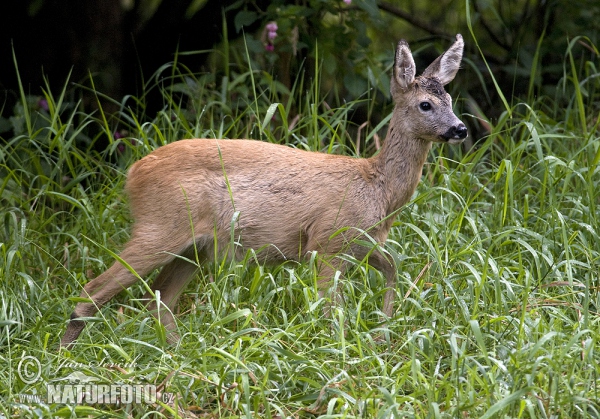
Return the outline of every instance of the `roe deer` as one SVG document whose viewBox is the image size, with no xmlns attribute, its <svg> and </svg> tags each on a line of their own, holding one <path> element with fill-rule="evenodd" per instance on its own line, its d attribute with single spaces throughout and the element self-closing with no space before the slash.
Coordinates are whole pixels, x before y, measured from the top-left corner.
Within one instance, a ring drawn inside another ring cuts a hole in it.
<svg viewBox="0 0 600 419">
<path fill-rule="evenodd" d="M 240 238 L 241 250 L 260 249 L 259 255 L 264 262 L 300 260 L 311 251 L 332 259 L 342 251 L 359 259 L 367 258 L 370 265 L 383 273 L 388 288 L 384 297 L 383 312 L 392 317 L 396 272 L 394 262 L 375 249 L 358 245 L 355 240 L 365 234 L 379 243 L 385 242 L 398 209 L 410 200 L 422 175 L 422 170 L 432 142 L 458 144 L 467 137 L 467 127 L 453 114 L 451 96 L 442 88 L 456 76 L 462 57 L 464 40 L 458 34 L 453 45 L 433 62 L 419 77 L 415 77 L 415 64 L 407 41 L 398 42 L 391 82 L 391 92 L 395 105 L 385 141 L 379 153 L 372 158 L 359 158 L 304 151 L 281 145 L 249 140 L 198 139 L 177 141 L 159 148 L 133 165 L 129 171 L 126 188 L 134 221 L 131 237 L 120 256 L 139 276 L 146 276 L 157 268 L 163 267 L 151 288 L 160 291 L 160 308 L 150 292 L 146 294 L 149 309 L 160 318 L 169 332 L 169 340 L 174 343 L 178 338 L 172 313 L 184 288 L 198 267 L 189 260 L 210 261 L 216 254 L 223 255 L 229 245 L 233 217 L 237 217 L 235 231 Z M 137 277 L 118 260 L 106 271 L 85 285 L 80 296 L 90 301 L 77 303 L 60 346 L 70 346 L 84 328 L 85 321 L 119 292 L 133 284 Z M 323 298 L 336 270 L 343 270 L 344 263 L 333 259 L 319 267 L 318 293 Z"/>
</svg>

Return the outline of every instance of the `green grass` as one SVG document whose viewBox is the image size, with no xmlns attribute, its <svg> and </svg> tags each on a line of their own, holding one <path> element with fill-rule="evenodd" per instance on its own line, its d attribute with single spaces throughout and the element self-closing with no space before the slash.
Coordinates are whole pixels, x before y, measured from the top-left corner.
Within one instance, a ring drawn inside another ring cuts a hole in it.
<svg viewBox="0 0 600 419">
<path fill-rule="evenodd" d="M 354 261 L 352 270 L 340 281 L 346 301 L 326 319 L 317 295 L 314 262 L 269 267 L 251 264 L 252 252 L 243 260 L 206 266 L 183 297 L 177 323 L 182 339 L 176 347 L 167 345 L 164 330 L 137 302 L 146 287 L 138 283 L 108 305 L 85 330 L 72 351 L 57 352 L 59 339 L 83 285 L 108 267 L 128 235 L 130 221 L 122 189 L 127 166 L 159 146 L 186 137 L 247 137 L 320 151 L 354 155 L 356 128 L 348 119 L 361 101 L 332 107 L 319 97 L 317 82 L 299 79 L 290 92 L 263 72 L 232 72 L 226 80 L 166 66 L 146 87 L 162 91 L 166 107 L 154 117 L 146 117 L 144 97 L 125 99 L 117 116 L 84 113 L 66 89 L 55 95 L 48 90 L 49 113 L 39 109 L 24 93 L 12 119 L 15 135 L 2 141 L 0 159 L 0 417 L 142 417 L 150 411 L 157 417 L 282 418 L 286 417 L 391 418 L 599 418 L 600 262 L 600 193 L 597 73 L 576 74 L 571 55 L 561 98 L 540 98 L 534 103 L 516 104 L 490 125 L 492 130 L 471 151 L 435 146 L 414 200 L 401 211 L 385 249 L 398 261 L 397 313 L 382 325 L 380 311 L 385 279 L 363 262 Z M 24 394 L 45 396 L 47 383 L 55 384 L 75 371 L 111 384 L 154 384 L 174 397 L 151 405 L 68 405 L 24 400 Z M 17 373 L 24 356 L 35 356 L 41 363 L 41 378 L 28 385 Z M 372 153 L 377 129 L 368 127 L 361 155 Z M 106 152 L 96 153 L 87 147 L 107 137 L 111 140 Z M 117 129 L 127 136 L 119 141 L 112 136 Z M 475 123 L 466 113 L 460 118 Z"/>
</svg>

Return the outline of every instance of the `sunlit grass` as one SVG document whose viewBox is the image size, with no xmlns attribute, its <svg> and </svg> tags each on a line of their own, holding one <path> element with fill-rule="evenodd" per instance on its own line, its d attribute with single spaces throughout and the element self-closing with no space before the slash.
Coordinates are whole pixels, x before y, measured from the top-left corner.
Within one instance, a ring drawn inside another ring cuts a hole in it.
<svg viewBox="0 0 600 419">
<path fill-rule="evenodd" d="M 357 102 L 334 106 L 319 98 L 313 81 L 299 79 L 290 92 L 261 72 L 232 72 L 228 81 L 171 68 L 152 79 L 147 88 L 162 90 L 165 106 L 156 116 L 145 116 L 143 98 L 124 98 L 119 115 L 84 114 L 64 89 L 57 97 L 48 93 L 49 111 L 39 110 L 23 94 L 21 133 L 3 139 L 0 151 L 0 380 L 0 415 L 7 417 L 140 417 L 153 410 L 161 417 L 359 417 L 363 418 L 496 417 L 557 418 L 600 417 L 598 373 L 600 245 L 598 211 L 600 189 L 597 96 L 590 95 L 600 79 L 585 77 L 585 91 L 572 84 L 573 104 L 563 110 L 546 97 L 533 104 L 519 104 L 490 124 L 491 132 L 469 150 L 435 147 L 414 200 L 400 212 L 385 250 L 398 261 L 397 313 L 383 325 L 380 314 L 385 280 L 365 263 L 357 260 L 347 276 L 336 278 L 344 290 L 344 304 L 334 309 L 331 318 L 324 317 L 316 290 L 314 261 L 270 267 L 252 264 L 252 251 L 242 260 L 205 266 L 183 297 L 177 325 L 182 339 L 175 347 L 166 343 L 165 330 L 139 303 L 145 287 L 137 283 L 100 313 L 86 329 L 72 351 L 57 352 L 58 342 L 83 285 L 114 262 L 111 254 L 126 241 L 130 222 L 122 189 L 128 165 L 161 145 L 186 137 L 247 137 L 327 152 L 355 155 L 355 128 L 349 120 Z M 21 402 L 20 394 L 46 394 L 46 385 L 77 371 L 100 379 L 100 383 L 151 383 L 174 398 L 150 405 L 69 405 Z M 28 354 L 41 360 L 41 379 L 29 385 L 18 378 L 18 364 Z M 367 126 L 361 155 L 373 153 L 376 130 Z M 108 138 L 106 151 L 97 153 L 87 146 Z"/>
</svg>

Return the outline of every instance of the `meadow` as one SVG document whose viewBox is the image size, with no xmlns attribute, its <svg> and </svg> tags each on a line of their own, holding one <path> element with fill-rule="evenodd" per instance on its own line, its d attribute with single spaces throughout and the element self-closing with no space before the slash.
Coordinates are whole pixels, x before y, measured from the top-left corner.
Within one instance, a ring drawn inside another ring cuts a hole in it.
<svg viewBox="0 0 600 419">
<path fill-rule="evenodd" d="M 321 92 L 321 79 L 298 78 L 290 91 L 262 70 L 238 69 L 220 80 L 210 74 L 195 74 L 175 63 L 165 64 L 147 84 L 147 91 L 160 92 L 165 106 L 155 115 L 145 114 L 143 95 L 116 100 L 98 95 L 97 110 L 87 113 L 71 87 L 30 98 L 22 88 L 17 108 L 3 111 L 14 135 L 4 135 L 0 144 L 0 407 L 0 418 L 20 417 L 355 418 L 600 418 L 600 295 L 600 152 L 598 107 L 600 80 L 596 62 L 579 62 L 566 51 L 564 76 L 554 97 L 505 98 L 501 115 L 493 120 L 468 112 L 465 99 L 453 94 L 458 116 L 468 124 L 485 128 L 470 148 L 434 145 L 414 199 L 400 211 L 384 250 L 399 264 L 395 315 L 385 322 L 380 311 L 386 281 L 364 261 L 348 259 L 353 269 L 336 279 L 344 291 L 344 302 L 326 318 L 316 287 L 315 259 L 269 267 L 254 263 L 252 251 L 243 260 L 223 261 L 203 267 L 184 295 L 176 323 L 182 340 L 174 347 L 166 342 L 165 331 L 138 300 L 149 286 L 141 280 L 108 305 L 88 325 L 72 349 L 58 351 L 58 343 L 83 285 L 108 267 L 128 237 L 130 221 L 123 189 L 127 166 L 160 146 L 184 138 L 253 138 L 321 152 L 363 156 L 372 155 L 385 136 L 388 117 L 362 128 L 351 119 L 358 106 L 371 115 L 376 98 L 368 91 L 357 101 L 327 100 Z M 60 403 L 47 400 L 47 387 L 78 376 L 82 383 L 155 386 L 157 398 L 149 403 Z M 104 112 L 101 103 L 108 100 L 120 110 L 113 116 Z M 99 152 L 95 146 L 103 140 L 109 145 Z M 383 116 L 391 111 L 389 98 Z"/>
</svg>

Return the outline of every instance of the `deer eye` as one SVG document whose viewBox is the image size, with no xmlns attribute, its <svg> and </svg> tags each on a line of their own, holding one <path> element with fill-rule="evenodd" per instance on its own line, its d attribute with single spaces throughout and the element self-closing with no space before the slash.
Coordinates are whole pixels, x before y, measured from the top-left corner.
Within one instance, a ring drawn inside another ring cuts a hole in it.
<svg viewBox="0 0 600 419">
<path fill-rule="evenodd" d="M 430 103 L 428 102 L 421 102 L 419 105 L 420 109 L 424 111 L 428 111 L 431 110 L 432 107 Z"/>
</svg>

